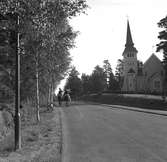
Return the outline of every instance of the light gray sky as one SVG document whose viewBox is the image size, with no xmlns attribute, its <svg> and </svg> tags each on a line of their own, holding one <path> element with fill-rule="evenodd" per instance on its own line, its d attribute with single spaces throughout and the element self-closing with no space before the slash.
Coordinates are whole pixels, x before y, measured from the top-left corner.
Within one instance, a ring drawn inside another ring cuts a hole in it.
<svg viewBox="0 0 167 162">
<path fill-rule="evenodd" d="M 82 15 L 75 18 L 71 21 L 71 23 L 75 30 L 81 31 L 79 35 L 76 40 L 76 47 L 71 52 L 73 59 L 73 64 L 77 69 L 81 73 L 85 73 L 90 74 L 95 66 L 98 64 L 102 65 L 103 59 L 108 59 L 112 66 L 114 73 L 118 58 L 119 59 L 122 59 L 122 51 L 123 53 L 126 38 L 127 22 L 127 16 L 130 23 L 133 41 L 138 51 L 138 59 L 145 62 L 152 53 L 155 52 L 155 47 L 153 48 L 159 41 L 157 37 L 158 33 L 161 29 L 156 26 L 160 19 L 164 18 L 167 14 L 167 0 L 87 0 L 87 2 L 90 7 L 87 11 L 87 15 Z M 161 59 L 162 59 L 162 54 L 155 54 Z"/>
</svg>

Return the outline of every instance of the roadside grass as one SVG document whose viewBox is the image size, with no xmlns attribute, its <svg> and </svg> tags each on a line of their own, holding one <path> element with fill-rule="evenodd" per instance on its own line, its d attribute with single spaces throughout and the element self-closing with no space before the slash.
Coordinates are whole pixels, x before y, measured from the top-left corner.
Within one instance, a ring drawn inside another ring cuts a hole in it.
<svg viewBox="0 0 167 162">
<path fill-rule="evenodd" d="M 24 105 L 22 110 L 21 111 L 21 131 L 22 147 L 20 150 L 14 151 L 14 130 L 13 132 L 14 127 L 12 128 L 11 129 L 11 133 L 5 137 L 3 141 L 0 141 L 0 162 L 12 161 L 13 162 L 43 162 L 43 161 L 47 162 L 52 161 L 56 162 L 60 162 L 61 156 L 61 127 L 60 112 L 59 110 L 56 106 L 53 111 L 48 112 L 45 106 L 41 108 L 40 117 L 41 119 L 39 123 L 36 122 L 35 109 L 33 106 L 28 105 Z"/>
<path fill-rule="evenodd" d="M 125 96 L 117 94 L 95 94 L 91 95 L 86 95 L 81 97 L 80 100 L 82 101 L 93 102 L 105 104 L 119 105 L 128 106 L 137 107 L 145 109 L 160 110 L 167 111 L 167 103 L 166 103 L 161 100 L 153 99 L 149 98 L 143 98 L 135 97 Z"/>
</svg>

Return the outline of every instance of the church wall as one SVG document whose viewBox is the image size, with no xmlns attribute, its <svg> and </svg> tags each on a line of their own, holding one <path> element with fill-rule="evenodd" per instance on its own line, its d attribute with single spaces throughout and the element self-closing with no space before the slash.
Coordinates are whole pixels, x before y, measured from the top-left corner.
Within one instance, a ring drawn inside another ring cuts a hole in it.
<svg viewBox="0 0 167 162">
<path fill-rule="evenodd" d="M 136 75 L 133 73 L 129 74 L 131 73 L 127 74 L 124 78 L 124 80 L 122 90 L 124 92 L 136 92 L 136 86 L 137 88 L 136 79 Z"/>
<path fill-rule="evenodd" d="M 159 73 L 163 73 L 164 70 L 160 61 L 160 59 L 159 61 L 156 57 L 155 59 L 156 56 L 152 56 L 151 58 L 150 56 L 150 60 L 149 58 L 144 65 L 143 70 L 144 75 L 147 79 L 152 77 L 154 74 Z"/>
<path fill-rule="evenodd" d="M 156 73 L 158 74 L 154 76 L 150 81 L 150 89 L 151 93 L 155 93 L 153 92 L 157 93 L 155 92 L 161 93 L 163 88 L 162 83 L 163 83 L 163 79 L 160 74 Z"/>
<path fill-rule="evenodd" d="M 152 55 L 146 62 L 144 65 L 143 72 L 144 76 L 143 76 L 146 81 L 146 90 L 151 93 L 156 92 L 160 92 L 158 93 L 162 92 L 163 77 L 164 71 L 163 67 L 160 60 L 154 55 Z M 158 83 L 159 85 L 160 83 L 159 88 L 156 88 L 157 85 L 158 87 Z"/>
<path fill-rule="evenodd" d="M 143 76 L 137 76 L 136 80 L 137 84 L 136 82 L 137 86 L 136 92 L 137 91 L 139 93 L 144 93 L 145 91 L 146 86 L 145 81 Z"/>
<path fill-rule="evenodd" d="M 135 87 L 133 92 L 140 93 L 161 93 L 163 89 L 162 83 L 163 85 L 163 81 L 164 75 L 163 77 L 164 71 L 164 70 L 160 60 L 154 55 L 152 55 L 146 62 L 143 67 L 143 75 L 139 76 L 137 75 L 135 76 L 136 86 L 136 90 Z M 129 92 L 132 91 L 129 87 L 129 76 L 130 78 L 129 74 L 124 72 L 125 76 L 123 77 L 125 78 L 124 83 L 122 90 L 123 91 Z M 135 83 L 134 84 L 135 86 Z"/>
</svg>

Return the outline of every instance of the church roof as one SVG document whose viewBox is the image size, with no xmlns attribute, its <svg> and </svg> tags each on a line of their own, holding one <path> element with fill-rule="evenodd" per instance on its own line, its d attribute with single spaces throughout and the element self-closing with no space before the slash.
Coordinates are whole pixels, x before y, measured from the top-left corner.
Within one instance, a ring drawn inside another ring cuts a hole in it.
<svg viewBox="0 0 167 162">
<path fill-rule="evenodd" d="M 127 21 L 127 32 L 126 41 L 125 48 L 123 54 L 123 55 L 128 52 L 137 52 L 136 47 L 135 49 L 134 44 L 132 39 L 131 32 L 130 28 L 129 21 Z"/>
<path fill-rule="evenodd" d="M 146 61 L 144 64 L 145 67 L 151 60 L 155 60 L 161 64 L 161 60 L 153 53 Z"/>
</svg>

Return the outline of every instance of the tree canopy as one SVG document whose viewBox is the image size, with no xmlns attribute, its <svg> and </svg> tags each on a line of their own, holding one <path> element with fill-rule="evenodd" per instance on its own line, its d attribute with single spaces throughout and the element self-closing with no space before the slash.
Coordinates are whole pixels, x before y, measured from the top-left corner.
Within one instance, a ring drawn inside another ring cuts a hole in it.
<svg viewBox="0 0 167 162">
<path fill-rule="evenodd" d="M 0 3 L 0 8 L 1 12 L 0 14 L 4 15 L 8 13 L 16 13 L 19 15 L 20 23 L 18 29 L 20 36 L 20 44 L 21 66 L 21 95 L 23 100 L 29 97 L 34 96 L 36 84 L 36 71 L 39 75 L 39 80 L 40 94 L 45 94 L 52 93 L 61 80 L 65 77 L 70 66 L 71 58 L 69 50 L 75 46 L 75 37 L 77 36 L 77 32 L 73 31 L 73 30 L 69 23 L 69 19 L 80 14 L 85 12 L 87 5 L 85 0 L 40 0 L 2 0 Z M 14 71 L 12 72 L 13 68 L 14 70 L 15 63 L 13 52 L 10 45 L 5 52 L 3 47 L 0 50 L 0 57 L 2 57 L 1 64 L 3 68 L 7 61 L 11 60 L 9 68 L 10 73 L 11 83 L 15 82 L 14 81 Z M 15 30 L 15 27 L 12 28 Z"/>
</svg>

